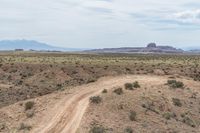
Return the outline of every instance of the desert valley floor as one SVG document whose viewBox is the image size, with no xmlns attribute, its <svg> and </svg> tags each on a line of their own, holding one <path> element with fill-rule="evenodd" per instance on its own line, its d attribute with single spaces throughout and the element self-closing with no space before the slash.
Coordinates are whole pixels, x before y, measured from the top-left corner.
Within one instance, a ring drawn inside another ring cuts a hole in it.
<svg viewBox="0 0 200 133">
<path fill-rule="evenodd" d="M 200 132 L 200 80 L 200 75 L 199 63 L 200 56 L 196 55 L 164 55 L 160 56 L 152 55 L 128 55 L 124 54 L 114 55 L 94 54 L 96 55 L 86 54 L 64 54 L 56 53 L 52 54 L 44 53 L 22 53 L 1 53 L 0 59 L 0 132 L 5 133 L 21 133 L 25 132 L 36 133 L 102 133 L 170 133 L 185 133 L 192 132 L 196 133 Z"/>
</svg>

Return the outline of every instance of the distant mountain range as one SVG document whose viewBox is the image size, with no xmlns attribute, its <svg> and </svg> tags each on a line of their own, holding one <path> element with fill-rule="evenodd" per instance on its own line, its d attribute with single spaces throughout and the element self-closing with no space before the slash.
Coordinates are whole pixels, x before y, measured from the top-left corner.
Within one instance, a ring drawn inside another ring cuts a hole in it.
<svg viewBox="0 0 200 133">
<path fill-rule="evenodd" d="M 64 48 L 52 46 L 44 43 L 39 42 L 32 40 L 4 40 L 0 41 L 0 50 L 11 50 L 20 49 L 27 50 L 44 51 L 79 51 L 84 49 L 68 48 Z"/>
<path fill-rule="evenodd" d="M 90 49 L 72 48 L 65 48 L 53 46 L 48 44 L 39 42 L 32 40 L 3 40 L 1 41 L 0 42 L 0 51 L 15 50 L 22 50 L 22 49 L 26 51 L 30 50 L 33 51 L 64 51 L 62 52 L 69 51 L 79 51 L 93 53 L 200 53 L 200 48 L 188 48 L 184 50 L 175 48 L 171 46 L 158 46 L 154 43 L 151 43 L 149 44 L 145 47 L 129 47 L 113 48 L 95 49 Z"/>
<path fill-rule="evenodd" d="M 188 52 L 193 53 L 200 53 L 200 49 L 191 49 L 193 50 L 189 50 Z"/>
<path fill-rule="evenodd" d="M 102 53 L 184 53 L 184 50 L 175 48 L 170 46 L 157 46 L 155 43 L 151 43 L 149 44 L 145 47 L 129 47 L 113 48 L 108 48 L 100 49 L 86 50 L 86 52 Z"/>
<path fill-rule="evenodd" d="M 190 47 L 184 48 L 185 50 L 191 53 L 200 53 L 200 47 L 196 46 L 198 47 Z"/>
</svg>

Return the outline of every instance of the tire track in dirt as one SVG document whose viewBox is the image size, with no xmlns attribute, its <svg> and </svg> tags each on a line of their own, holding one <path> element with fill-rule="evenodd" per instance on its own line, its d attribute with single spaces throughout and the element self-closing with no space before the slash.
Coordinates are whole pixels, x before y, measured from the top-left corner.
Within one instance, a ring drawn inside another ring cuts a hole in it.
<svg viewBox="0 0 200 133">
<path fill-rule="evenodd" d="M 154 81 L 157 80 L 158 82 L 162 81 L 162 77 L 156 76 L 119 76 L 117 77 L 106 77 L 102 78 L 96 82 L 85 85 L 80 86 L 75 88 L 76 90 L 74 93 L 61 100 L 55 107 L 51 113 L 53 113 L 56 115 L 51 115 L 49 116 L 53 116 L 47 120 L 43 122 L 40 122 L 39 126 L 34 130 L 31 132 L 36 133 L 75 133 L 79 126 L 82 118 L 88 106 L 90 97 L 99 94 L 104 89 L 110 89 L 117 86 L 121 86 L 128 82 L 132 82 L 138 80 L 145 80 L 143 81 L 150 80 Z"/>
</svg>

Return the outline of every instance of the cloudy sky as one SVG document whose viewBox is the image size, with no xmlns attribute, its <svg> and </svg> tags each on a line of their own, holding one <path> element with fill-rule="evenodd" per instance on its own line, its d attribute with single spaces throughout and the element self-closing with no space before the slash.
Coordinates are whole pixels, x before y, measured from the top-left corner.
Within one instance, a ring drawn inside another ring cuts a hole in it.
<svg viewBox="0 0 200 133">
<path fill-rule="evenodd" d="M 0 0 L 0 40 L 11 39 L 29 39 L 44 42 L 58 46 L 79 48 L 77 47 L 86 48 L 119 47 L 124 46 L 143 46 L 150 42 L 154 42 L 165 45 L 166 44 L 181 47 L 200 46 L 200 0 L 164 0 L 166 1 L 158 0 Z"/>
</svg>

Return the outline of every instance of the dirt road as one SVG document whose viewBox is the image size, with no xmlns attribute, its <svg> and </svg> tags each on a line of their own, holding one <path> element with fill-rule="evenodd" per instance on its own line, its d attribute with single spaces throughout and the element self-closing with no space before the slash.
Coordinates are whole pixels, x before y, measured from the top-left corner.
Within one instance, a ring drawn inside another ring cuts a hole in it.
<svg viewBox="0 0 200 133">
<path fill-rule="evenodd" d="M 75 133 L 80 124 L 82 118 L 88 106 L 90 97 L 99 94 L 104 89 L 110 89 L 117 86 L 121 86 L 128 82 L 139 81 L 145 81 L 150 80 L 154 82 L 155 83 L 163 82 L 163 80 L 166 80 L 166 77 L 152 76 L 121 76 L 117 77 L 107 77 L 99 79 L 97 82 L 88 84 L 73 88 L 77 90 L 71 94 L 67 95 L 65 98 L 61 99 L 59 103 L 47 114 L 47 117 L 39 122 L 40 124 L 31 132 L 36 133 Z"/>
</svg>

